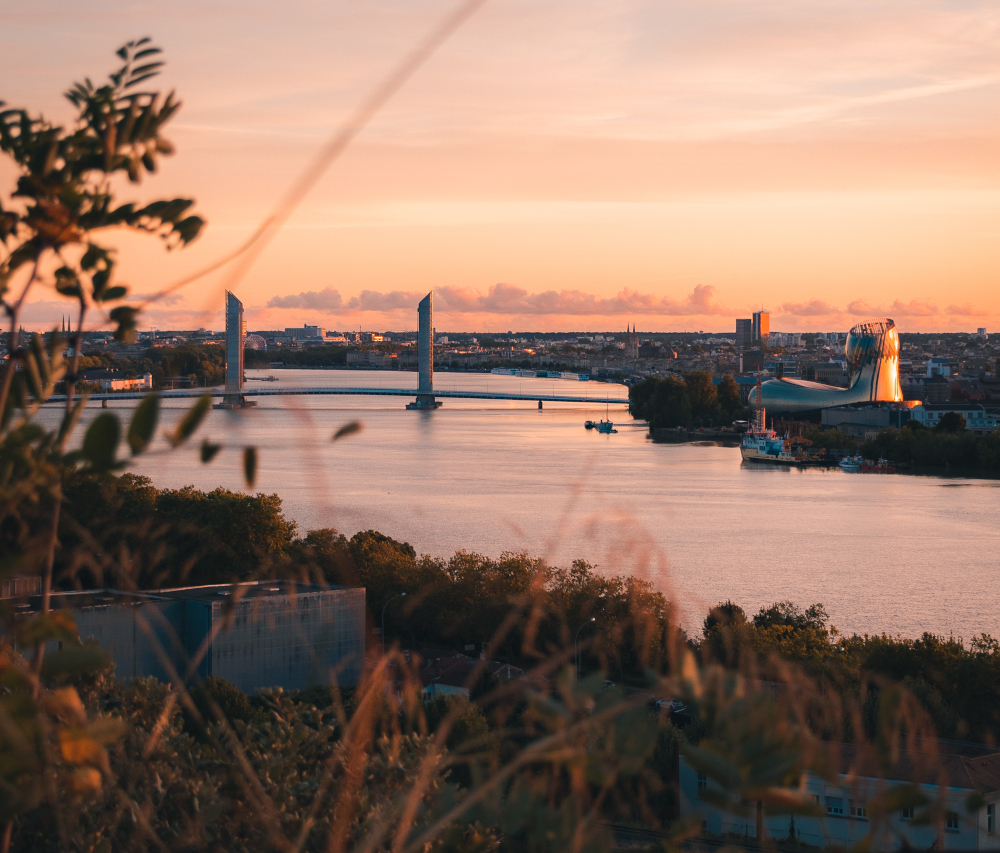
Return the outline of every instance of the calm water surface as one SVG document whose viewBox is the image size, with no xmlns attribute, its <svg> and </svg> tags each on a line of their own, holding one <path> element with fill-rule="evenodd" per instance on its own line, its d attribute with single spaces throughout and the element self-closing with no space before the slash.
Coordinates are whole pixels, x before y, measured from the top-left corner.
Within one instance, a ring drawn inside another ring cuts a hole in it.
<svg viewBox="0 0 1000 853">
<path fill-rule="evenodd" d="M 134 468 L 162 487 L 244 488 L 238 446 L 253 443 L 261 450 L 257 491 L 277 492 L 301 531 L 332 526 L 349 535 L 370 527 L 411 543 L 419 552 L 444 557 L 461 548 L 491 555 L 524 550 L 563 565 L 582 557 L 609 573 L 634 573 L 649 578 L 682 605 L 689 628 L 699 625 L 709 605 L 731 597 L 749 611 L 786 597 L 803 605 L 821 601 L 844 632 L 888 632 L 917 637 L 923 630 L 969 638 L 980 631 L 1000 636 L 1000 616 L 993 597 L 1000 581 L 1000 482 L 984 480 L 845 474 L 837 470 L 791 470 L 742 464 L 738 448 L 652 444 L 619 406 L 609 408 L 620 433 L 606 436 L 583 429 L 583 420 L 604 417 L 605 404 L 550 404 L 541 412 L 533 404 L 450 400 L 435 412 L 404 411 L 405 399 L 382 397 L 281 397 L 261 400 L 257 408 L 240 413 L 213 411 L 199 434 L 233 447 L 207 466 L 199 463 L 196 446 L 147 456 Z M 435 387 L 622 397 L 625 388 L 602 384 L 462 374 L 437 374 Z M 277 383 L 247 382 L 251 388 L 338 386 L 415 387 L 416 373 L 279 370 Z M 331 445 L 333 431 L 350 420 L 363 421 L 364 432 Z M 183 406 L 173 401 L 163 419 L 177 418 Z"/>
</svg>

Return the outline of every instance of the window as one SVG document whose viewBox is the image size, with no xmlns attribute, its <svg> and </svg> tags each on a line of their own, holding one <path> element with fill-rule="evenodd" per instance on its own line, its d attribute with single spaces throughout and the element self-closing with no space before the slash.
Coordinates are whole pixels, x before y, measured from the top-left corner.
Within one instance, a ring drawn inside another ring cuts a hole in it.
<svg viewBox="0 0 1000 853">
<path fill-rule="evenodd" d="M 950 831 L 959 831 L 959 818 L 957 813 L 949 811 L 946 815 L 946 829 Z"/>
<path fill-rule="evenodd" d="M 699 795 L 701 797 L 701 792 L 707 789 L 708 780 L 707 779 L 707 775 L 699 772 L 697 775 L 697 787 Z"/>
<path fill-rule="evenodd" d="M 901 812 L 901 820 L 908 820 L 913 819 L 914 809 L 911 805 L 910 807 L 904 807 Z"/>
<path fill-rule="evenodd" d="M 838 797 L 828 797 L 826 799 L 826 809 L 828 814 L 835 815 L 844 815 L 843 799 Z"/>
<path fill-rule="evenodd" d="M 867 817 L 866 803 L 851 801 L 851 808 L 850 812 L 851 816 L 863 818 Z"/>
<path fill-rule="evenodd" d="M 995 832 L 995 804 L 988 804 L 986 808 L 987 824 L 987 832 L 991 834 Z"/>
</svg>

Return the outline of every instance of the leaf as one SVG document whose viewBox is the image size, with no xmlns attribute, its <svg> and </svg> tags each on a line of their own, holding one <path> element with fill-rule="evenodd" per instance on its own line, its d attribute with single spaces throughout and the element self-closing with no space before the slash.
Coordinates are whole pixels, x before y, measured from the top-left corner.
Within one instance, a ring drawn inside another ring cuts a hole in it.
<svg viewBox="0 0 1000 853">
<path fill-rule="evenodd" d="M 78 727 L 66 727 L 59 731 L 60 752 L 64 761 L 70 764 L 100 764 L 105 754 L 103 746 L 90 736 L 86 730 Z"/>
<path fill-rule="evenodd" d="M 358 421 L 352 421 L 339 428 L 334 434 L 332 438 L 334 442 L 340 439 L 362 431 L 363 427 L 362 423 Z"/>
<path fill-rule="evenodd" d="M 114 286 L 108 288 L 101 295 L 100 299 L 105 302 L 112 301 L 124 298 L 127 294 L 127 288 L 123 286 Z"/>
<path fill-rule="evenodd" d="M 159 394 L 149 394 L 141 401 L 132 418 L 127 435 L 127 441 L 133 455 L 138 455 L 146 449 L 154 434 L 159 415 L 160 399 Z"/>
<path fill-rule="evenodd" d="M 203 441 L 200 452 L 201 461 L 206 464 L 212 461 L 212 460 L 222 448 L 222 445 L 217 444 L 213 444 L 206 439 Z"/>
<path fill-rule="evenodd" d="M 245 477 L 248 488 L 253 488 L 256 480 L 257 466 L 258 460 L 256 447 L 249 446 L 244 449 L 243 460 Z"/>
<path fill-rule="evenodd" d="M 168 436 L 172 445 L 176 447 L 185 442 L 196 430 L 211 407 L 211 395 L 206 393 L 200 397 L 196 403 L 191 407 L 181 420 L 173 434 Z"/>
<path fill-rule="evenodd" d="M 117 449 L 121 435 L 120 425 L 117 417 L 109 411 L 98 415 L 88 428 L 84 437 L 82 449 L 82 456 L 89 461 L 94 469 L 101 470 L 107 470 L 113 467 L 115 463 Z"/>
</svg>

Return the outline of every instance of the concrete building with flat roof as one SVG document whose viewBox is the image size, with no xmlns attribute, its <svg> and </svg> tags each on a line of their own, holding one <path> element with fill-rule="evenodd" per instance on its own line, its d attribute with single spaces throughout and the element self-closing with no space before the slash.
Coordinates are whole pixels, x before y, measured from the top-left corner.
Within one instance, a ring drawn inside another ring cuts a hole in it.
<svg viewBox="0 0 1000 853">
<path fill-rule="evenodd" d="M 72 611 L 82 641 L 93 640 L 112 655 L 118 679 L 150 675 L 164 681 L 212 676 L 225 678 L 247 693 L 266 687 L 297 689 L 319 684 L 356 684 L 364 666 L 365 588 L 331 587 L 285 581 L 264 581 L 251 583 L 189 587 L 130 593 L 110 589 L 52 594 L 52 609 Z M 42 596 L 32 595 L 11 602 L 15 614 L 38 612 Z"/>
</svg>

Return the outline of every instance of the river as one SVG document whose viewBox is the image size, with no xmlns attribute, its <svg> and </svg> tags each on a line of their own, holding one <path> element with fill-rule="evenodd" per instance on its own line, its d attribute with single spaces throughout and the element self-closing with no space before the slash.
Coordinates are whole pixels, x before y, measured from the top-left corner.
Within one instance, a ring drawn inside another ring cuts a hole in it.
<svg viewBox="0 0 1000 853">
<path fill-rule="evenodd" d="M 1000 612 L 992 597 L 1000 582 L 1000 481 L 959 478 L 846 474 L 838 470 L 773 468 L 742 463 L 738 448 L 693 444 L 655 444 L 630 421 L 622 405 L 533 403 L 447 400 L 438 411 L 405 411 L 405 399 L 389 397 L 288 397 L 262 398 L 256 408 L 239 412 L 213 411 L 198 434 L 227 447 L 209 466 L 199 463 L 196 442 L 178 451 L 157 450 L 132 468 L 161 487 L 244 488 L 239 447 L 253 443 L 261 452 L 257 491 L 276 492 L 301 531 L 332 526 L 349 535 L 369 527 L 410 543 L 421 553 L 444 557 L 461 548 L 495 556 L 505 551 L 526 551 L 562 565 L 583 557 L 607 573 L 630 573 L 650 579 L 680 605 L 686 626 L 695 630 L 710 605 L 731 598 L 750 612 L 784 598 L 804 606 L 822 601 L 840 631 L 918 636 L 925 631 L 968 639 L 982 631 L 1000 637 Z M 362 371 L 248 370 L 248 388 L 339 386 L 415 387 L 415 373 Z M 437 373 L 436 388 L 623 397 L 625 388 L 591 382 Z M 584 420 L 604 417 L 606 409 L 620 429 L 614 436 L 583 429 Z M 353 419 L 363 423 L 364 431 L 332 444 L 333 431 Z M 181 402 L 165 403 L 165 423 L 181 414 Z M 253 381 L 272 372 L 278 382 Z"/>
</svg>

